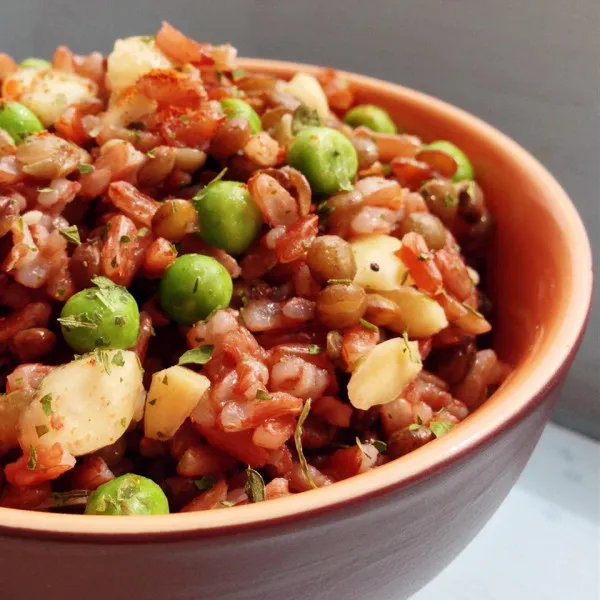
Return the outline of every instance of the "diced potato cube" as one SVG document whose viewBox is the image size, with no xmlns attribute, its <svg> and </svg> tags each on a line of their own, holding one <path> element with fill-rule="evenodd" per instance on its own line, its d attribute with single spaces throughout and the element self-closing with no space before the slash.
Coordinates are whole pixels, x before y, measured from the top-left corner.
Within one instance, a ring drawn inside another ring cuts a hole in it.
<svg viewBox="0 0 600 600">
<path fill-rule="evenodd" d="M 83 357 L 56 368 L 43 379 L 34 399 L 21 415 L 19 441 L 22 448 L 37 447 L 50 447 L 57 442 L 74 457 L 89 454 L 114 442 L 124 434 L 133 418 L 143 389 L 142 380 L 143 373 L 135 352 L 120 350 L 104 350 Z"/>
<path fill-rule="evenodd" d="M 153 37 L 143 36 L 135 36 L 116 40 L 114 47 L 107 60 L 107 76 L 113 95 L 118 94 L 124 89 L 134 84 L 140 76 L 155 69 L 165 69 L 172 68 L 173 64 L 156 45 Z"/>
<path fill-rule="evenodd" d="M 392 236 L 381 234 L 375 234 L 356 237 L 350 241 L 357 266 L 357 273 L 353 281 L 368 290 L 375 291 L 394 290 L 403 284 L 406 278 L 407 268 L 395 253 L 401 246 L 400 240 Z"/>
<path fill-rule="evenodd" d="M 348 385 L 348 395 L 351 403 L 355 408 L 366 410 L 373 406 L 386 404 L 393 401 L 401 394 L 405 387 L 415 379 L 422 369 L 422 363 L 417 342 L 408 342 L 402 338 L 393 338 L 375 346 L 353 372 Z"/>
<path fill-rule="evenodd" d="M 400 333 L 406 331 L 411 338 L 422 338 L 434 335 L 448 326 L 448 321 L 443 309 L 436 301 L 425 294 L 409 286 L 402 286 L 393 290 L 380 291 L 380 294 L 394 301 L 400 308 L 400 318 L 387 325 L 390 330 Z"/>
<path fill-rule="evenodd" d="M 297 73 L 290 81 L 282 86 L 282 90 L 295 97 L 307 106 L 316 110 L 322 120 L 328 119 L 330 115 L 328 101 L 324 91 L 318 81 L 314 76 L 304 73 Z"/>
<path fill-rule="evenodd" d="M 210 386 L 210 381 L 204 376 L 182 366 L 173 366 L 154 373 L 150 387 L 147 395 L 144 422 L 145 435 L 149 438 L 163 440 L 171 438 L 191 413 Z"/>
</svg>

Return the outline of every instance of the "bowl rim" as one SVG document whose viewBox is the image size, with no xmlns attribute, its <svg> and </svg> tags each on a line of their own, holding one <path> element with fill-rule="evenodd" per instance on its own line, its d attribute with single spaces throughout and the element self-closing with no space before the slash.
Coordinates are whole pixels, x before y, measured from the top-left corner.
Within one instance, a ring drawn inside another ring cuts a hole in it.
<svg viewBox="0 0 600 600">
<path fill-rule="evenodd" d="M 532 178 L 543 181 L 552 199 L 555 217 L 568 239 L 578 241 L 570 245 L 569 259 L 573 268 L 570 294 L 563 321 L 555 333 L 555 344 L 534 367 L 525 383 L 520 385 L 518 394 L 511 393 L 510 381 L 496 392 L 495 396 L 505 397 L 501 409 L 498 402 L 489 410 L 484 406 L 451 432 L 416 451 L 371 471 L 306 494 L 293 495 L 271 501 L 237 507 L 235 511 L 222 510 L 149 516 L 127 516 L 114 519 L 81 515 L 38 513 L 16 509 L 0 508 L 0 536 L 42 539 L 77 540 L 97 543 L 171 541 L 231 535 L 258 529 L 266 530 L 292 522 L 299 526 L 299 521 L 331 511 L 358 505 L 368 500 L 412 485 L 460 460 L 534 410 L 559 383 L 568 369 L 582 339 L 591 307 L 592 285 L 592 254 L 584 225 L 569 197 L 553 176 L 531 155 L 512 139 L 473 115 L 434 97 L 397 84 L 358 74 L 336 70 L 360 87 L 382 90 L 392 97 L 426 105 L 445 119 L 458 122 L 465 128 L 478 131 L 512 154 Z M 241 58 L 238 66 L 247 70 L 292 74 L 299 71 L 315 74 L 322 72 L 325 67 L 293 62 L 265 59 Z"/>
</svg>

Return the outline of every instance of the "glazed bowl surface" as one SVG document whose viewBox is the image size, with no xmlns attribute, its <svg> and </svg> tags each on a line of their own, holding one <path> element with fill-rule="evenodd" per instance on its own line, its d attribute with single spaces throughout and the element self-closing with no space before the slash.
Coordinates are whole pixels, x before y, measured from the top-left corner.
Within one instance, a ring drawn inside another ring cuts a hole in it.
<svg viewBox="0 0 600 600">
<path fill-rule="evenodd" d="M 396 461 L 333 486 L 276 500 L 227 510 L 146 517 L 91 517 L 0 509 L 0 590 L 10 600 L 56 600 L 81 595 L 90 600 L 156 599 L 183 600 L 247 600 L 284 597 L 290 600 L 398 600 L 409 597 L 455 558 L 500 505 L 522 471 L 539 438 L 583 334 L 589 309 L 592 283 L 591 254 L 584 227 L 568 197 L 551 175 L 520 146 L 473 116 L 433 98 L 396 85 L 358 75 L 347 74 L 361 101 L 382 105 L 403 128 L 427 140 L 447 139 L 456 143 L 470 156 L 497 224 L 489 265 L 496 311 L 494 348 L 516 369 L 495 395 L 451 433 Z M 288 78 L 298 71 L 317 73 L 319 67 L 246 58 L 241 67 Z"/>
</svg>

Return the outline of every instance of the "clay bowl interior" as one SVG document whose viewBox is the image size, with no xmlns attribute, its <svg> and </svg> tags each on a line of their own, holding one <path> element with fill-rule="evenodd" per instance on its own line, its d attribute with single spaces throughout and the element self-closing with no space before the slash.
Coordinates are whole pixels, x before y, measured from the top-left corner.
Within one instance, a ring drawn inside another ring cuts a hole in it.
<svg viewBox="0 0 600 600">
<path fill-rule="evenodd" d="M 355 535 L 362 532 L 354 517 L 391 502 L 402 502 L 403 494 L 438 475 L 460 477 L 468 458 L 485 451 L 494 463 L 494 442 L 535 412 L 540 415 L 525 438 L 513 437 L 521 446 L 511 472 L 497 484 L 497 491 L 464 534 L 454 533 L 461 543 L 438 540 L 445 552 L 435 550 L 436 566 L 427 565 L 406 590 L 415 589 L 452 559 L 489 517 L 508 492 L 533 449 L 551 409 L 553 391 L 571 362 L 586 321 L 591 291 L 591 257 L 584 227 L 564 191 L 539 163 L 512 141 L 467 113 L 417 92 L 357 75 L 348 75 L 361 100 L 384 106 L 403 130 L 423 136 L 424 140 L 447 139 L 455 142 L 470 156 L 497 224 L 490 269 L 496 307 L 495 346 L 501 357 L 516 368 L 506 383 L 483 407 L 447 435 L 409 455 L 366 474 L 312 492 L 236 509 L 150 517 L 92 518 L 76 515 L 59 515 L 0 509 L 0 550 L 3 557 L 14 547 L 29 556 L 43 557 L 42 548 L 55 541 L 75 556 L 105 556 L 107 563 L 97 563 L 97 570 L 111 569 L 110 556 L 97 548 L 142 543 L 148 557 L 167 543 L 172 549 L 180 542 L 192 553 L 199 543 L 225 547 L 242 533 L 260 550 L 283 531 L 311 531 L 314 539 L 331 534 L 329 527 L 351 514 Z M 272 72 L 288 78 L 298 70 L 316 72 L 318 68 L 281 62 L 245 59 L 240 66 L 249 70 Z M 408 532 L 394 532 L 385 544 L 394 557 Z M 217 585 L 216 598 L 238 598 Z M 434 503 L 427 508 L 433 520 L 442 509 Z M 328 566 L 329 577 L 336 578 L 336 560 Z M 469 490 L 462 490 L 464 505 L 469 507 Z M 204 572 L 203 579 L 211 590 L 211 575 Z M 435 484 L 431 484 L 427 493 L 436 498 Z M 181 592 L 171 598 L 198 597 Z M 313 598 L 339 598 L 338 593 Z M 468 488 L 468 476 L 459 488 Z M 309 597 L 292 593 L 289 598 Z M 188 584 L 187 570 L 181 581 Z"/>
</svg>

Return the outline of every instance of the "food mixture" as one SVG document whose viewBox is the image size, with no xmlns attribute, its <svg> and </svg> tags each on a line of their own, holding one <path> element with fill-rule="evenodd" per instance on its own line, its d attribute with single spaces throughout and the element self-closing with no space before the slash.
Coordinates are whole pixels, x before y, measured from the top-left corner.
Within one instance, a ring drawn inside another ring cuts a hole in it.
<svg viewBox="0 0 600 600">
<path fill-rule="evenodd" d="M 60 45 L 50 61 L 31 57 L 19 63 L 0 53 L 0 387 L 0 507 L 113 515 L 145 514 L 222 509 L 303 492 L 361 474 L 403 456 L 449 432 L 487 399 L 510 371 L 489 347 L 491 304 L 481 287 L 492 220 L 469 158 L 450 140 L 426 140 L 402 131 L 402 116 L 363 101 L 343 74 L 325 68 L 316 75 L 298 71 L 289 81 L 237 68 L 235 48 L 195 42 L 165 22 L 156 34 L 117 40 L 107 59 L 97 52 L 82 57 Z"/>
</svg>

